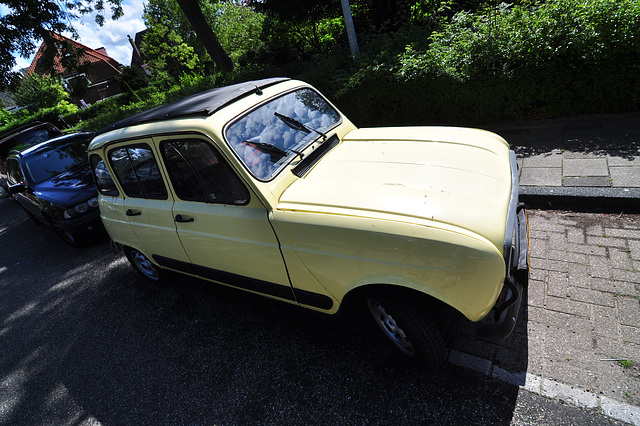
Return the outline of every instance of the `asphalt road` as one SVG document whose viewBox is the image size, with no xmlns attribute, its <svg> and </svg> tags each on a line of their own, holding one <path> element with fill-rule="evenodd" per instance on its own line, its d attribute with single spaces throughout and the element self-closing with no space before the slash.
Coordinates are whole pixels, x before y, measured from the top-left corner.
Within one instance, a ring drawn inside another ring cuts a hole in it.
<svg viewBox="0 0 640 426">
<path fill-rule="evenodd" d="M 30 221 L 14 201 L 0 199 L 0 424 L 38 425 L 201 424 L 509 424 L 521 425 L 572 424 L 588 425 L 617 424 L 609 419 L 549 400 L 486 376 L 448 364 L 435 374 L 421 374 L 398 366 L 385 343 L 371 330 L 362 331 L 342 319 L 330 319 L 242 292 L 181 277 L 172 288 L 158 288 L 146 283 L 128 264 L 123 255 L 110 252 L 107 238 L 82 249 L 70 249 L 51 231 Z"/>
</svg>

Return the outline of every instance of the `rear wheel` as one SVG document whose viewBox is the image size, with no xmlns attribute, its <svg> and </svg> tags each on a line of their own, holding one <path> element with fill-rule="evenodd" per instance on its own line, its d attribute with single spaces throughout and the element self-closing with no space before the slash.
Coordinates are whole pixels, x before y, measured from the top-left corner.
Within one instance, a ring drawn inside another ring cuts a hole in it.
<svg viewBox="0 0 640 426">
<path fill-rule="evenodd" d="M 166 283 L 167 279 L 167 271 L 164 270 L 158 267 L 152 262 L 142 253 L 139 250 L 127 247 L 125 249 L 125 253 L 129 261 L 134 268 L 138 272 L 146 279 L 157 285 L 162 285 Z"/>
<path fill-rule="evenodd" d="M 443 362 L 445 355 L 445 348 L 443 338 L 436 324 L 418 307 L 407 297 L 389 295 L 382 293 L 369 296 L 365 298 L 368 309 L 374 320 L 398 353 L 406 361 L 420 368 L 428 370 L 436 369 Z"/>
</svg>

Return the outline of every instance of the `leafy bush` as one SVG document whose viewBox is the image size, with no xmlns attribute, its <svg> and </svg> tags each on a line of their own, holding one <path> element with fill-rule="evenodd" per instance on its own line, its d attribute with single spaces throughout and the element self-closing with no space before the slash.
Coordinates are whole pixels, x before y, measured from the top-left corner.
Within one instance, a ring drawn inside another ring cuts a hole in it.
<svg viewBox="0 0 640 426">
<path fill-rule="evenodd" d="M 640 87 L 636 83 L 640 62 L 640 2 L 632 0 L 554 0 L 538 4 L 502 5 L 483 9 L 478 13 L 460 12 L 428 37 L 427 43 L 417 39 L 395 58 L 378 58 L 360 69 L 338 95 L 339 102 L 366 124 L 379 121 L 378 117 L 400 124 L 426 121 L 475 123 L 522 117 L 623 111 L 640 107 Z M 372 91 L 385 96 L 372 96 Z"/>
</svg>

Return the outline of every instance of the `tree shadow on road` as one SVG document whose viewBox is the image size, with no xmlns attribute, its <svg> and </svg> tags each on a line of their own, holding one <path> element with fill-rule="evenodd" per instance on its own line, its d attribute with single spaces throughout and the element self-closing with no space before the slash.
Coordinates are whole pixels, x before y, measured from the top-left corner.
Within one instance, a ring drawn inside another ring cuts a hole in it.
<svg viewBox="0 0 640 426">
<path fill-rule="evenodd" d="M 2 251 L 0 279 L 1 312 L 0 346 L 5 348 L 0 358 L 1 424 L 79 424 L 90 420 L 106 424 L 240 424 L 244 423 L 317 424 L 510 424 L 516 404 L 519 388 L 449 363 L 436 373 L 424 374 L 398 366 L 392 351 L 380 339 L 339 320 L 332 320 L 247 293 L 182 277 L 174 288 L 156 288 L 136 276 L 122 255 L 113 255 L 106 244 L 70 251 L 54 236 L 30 231 L 31 224 L 8 219 L 13 207 L 3 202 L 0 218 L 3 242 L 30 239 L 29 245 L 15 244 L 10 251 Z M 521 357 L 523 350 L 518 337 L 490 350 L 494 355 L 517 347 Z M 526 359 L 516 357 L 514 362 L 526 364 Z"/>
</svg>

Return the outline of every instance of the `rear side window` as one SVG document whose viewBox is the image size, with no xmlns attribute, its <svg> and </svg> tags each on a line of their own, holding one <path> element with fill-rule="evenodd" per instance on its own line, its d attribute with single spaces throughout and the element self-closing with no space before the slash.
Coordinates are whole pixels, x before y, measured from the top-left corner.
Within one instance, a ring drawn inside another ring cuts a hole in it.
<svg viewBox="0 0 640 426">
<path fill-rule="evenodd" d="M 249 200 L 248 191 L 233 169 L 229 166 L 223 157 L 207 142 L 199 139 L 162 141 L 161 150 L 170 179 L 176 194 L 180 200 L 222 204 L 246 204 Z"/>
<path fill-rule="evenodd" d="M 131 146 L 113 149 L 109 153 L 109 159 L 115 174 L 123 190 L 127 196 L 135 198 L 160 199 L 167 199 L 167 191 L 162 178 L 158 165 L 151 149 L 147 144 L 138 144 Z"/>
<path fill-rule="evenodd" d="M 101 194 L 111 196 L 118 196 L 119 192 L 105 163 L 98 155 L 93 154 L 90 158 L 94 178 L 98 190 Z"/>
</svg>

